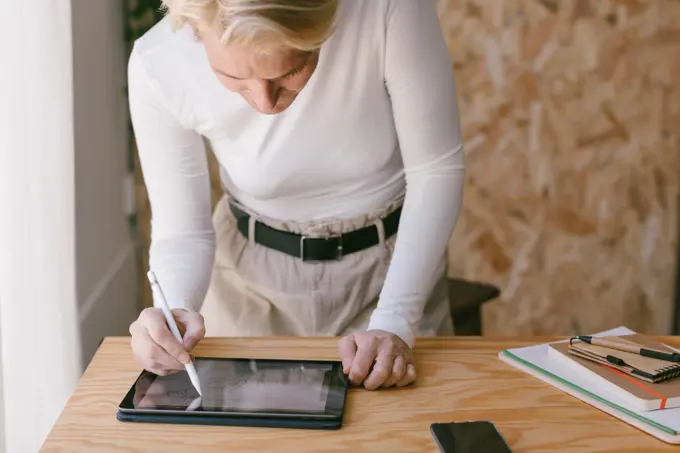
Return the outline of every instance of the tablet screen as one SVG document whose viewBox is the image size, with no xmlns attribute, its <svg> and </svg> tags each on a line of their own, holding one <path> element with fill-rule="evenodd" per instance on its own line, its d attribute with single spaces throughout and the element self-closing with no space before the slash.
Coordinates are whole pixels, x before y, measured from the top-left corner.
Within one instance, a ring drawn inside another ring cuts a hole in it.
<svg viewBox="0 0 680 453">
<path fill-rule="evenodd" d="M 185 370 L 166 376 L 160 376 L 144 371 L 134 385 L 124 403 L 125 408 L 141 411 L 180 411 L 256 413 L 322 414 L 327 412 L 330 394 L 339 392 L 338 385 L 343 385 L 342 372 L 334 362 L 314 362 L 238 359 L 218 359 L 196 358 L 195 365 L 203 393 L 201 397 L 193 386 Z"/>
</svg>

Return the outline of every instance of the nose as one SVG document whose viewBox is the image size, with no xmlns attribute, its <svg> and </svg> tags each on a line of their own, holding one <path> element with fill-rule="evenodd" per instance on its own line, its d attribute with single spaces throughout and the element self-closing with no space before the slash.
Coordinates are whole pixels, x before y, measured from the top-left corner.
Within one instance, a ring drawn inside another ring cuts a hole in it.
<svg viewBox="0 0 680 453">
<path fill-rule="evenodd" d="M 279 96 L 279 89 L 270 81 L 260 81 L 256 83 L 252 90 L 252 100 L 257 107 L 257 109 L 263 113 L 267 113 L 273 111 L 277 103 Z"/>
</svg>

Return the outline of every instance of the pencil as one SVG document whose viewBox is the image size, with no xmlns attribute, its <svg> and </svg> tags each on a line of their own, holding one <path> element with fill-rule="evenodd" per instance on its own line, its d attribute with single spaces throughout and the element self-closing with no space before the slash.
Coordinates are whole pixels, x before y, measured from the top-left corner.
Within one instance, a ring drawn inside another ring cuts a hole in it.
<svg viewBox="0 0 680 453">
<path fill-rule="evenodd" d="M 651 358 L 672 362 L 679 363 L 680 361 L 680 353 L 674 353 L 639 347 L 633 345 L 623 344 L 596 337 L 588 336 L 577 336 L 576 339 L 580 340 L 593 345 L 600 346 L 631 353 Z"/>
</svg>

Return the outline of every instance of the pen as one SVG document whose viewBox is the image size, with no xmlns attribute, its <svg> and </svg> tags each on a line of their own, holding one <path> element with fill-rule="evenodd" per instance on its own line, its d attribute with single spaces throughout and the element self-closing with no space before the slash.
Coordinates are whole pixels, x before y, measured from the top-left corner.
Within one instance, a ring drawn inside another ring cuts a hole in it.
<svg viewBox="0 0 680 453">
<path fill-rule="evenodd" d="M 600 346 L 631 353 L 647 357 L 673 362 L 680 362 L 680 353 L 671 353 L 650 349 L 609 341 L 605 339 L 589 336 L 577 336 L 576 339 L 580 340 L 593 345 Z"/>
<path fill-rule="evenodd" d="M 153 271 L 149 271 L 147 276 L 151 284 L 152 289 L 156 295 L 156 299 L 161 303 L 161 309 L 165 317 L 171 331 L 180 344 L 183 344 L 182 337 L 169 307 L 159 283 Z M 185 367 L 192 383 L 200 395 L 202 396 L 202 392 L 198 376 L 195 368 L 193 362 L 190 361 Z"/>
</svg>

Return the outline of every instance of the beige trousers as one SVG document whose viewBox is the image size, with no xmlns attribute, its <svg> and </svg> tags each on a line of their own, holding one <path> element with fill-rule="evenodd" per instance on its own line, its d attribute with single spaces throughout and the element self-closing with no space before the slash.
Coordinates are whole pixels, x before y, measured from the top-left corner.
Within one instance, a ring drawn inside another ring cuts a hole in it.
<svg viewBox="0 0 680 453">
<path fill-rule="evenodd" d="M 341 260 L 310 263 L 258 244 L 246 238 L 238 231 L 236 221 L 229 207 L 229 195 L 225 195 L 217 204 L 214 215 L 214 225 L 216 233 L 216 255 L 210 286 L 201 311 L 205 319 L 207 336 L 233 337 L 262 336 L 341 336 L 353 332 L 365 330 L 375 307 L 389 266 L 397 234 L 383 241 L 379 245 L 345 256 Z M 277 229 L 308 235 L 339 234 L 375 223 L 382 232 L 380 219 L 399 207 L 403 201 L 403 195 L 384 208 L 353 220 L 323 224 L 282 222 L 257 216 L 245 207 L 237 203 L 238 207 L 251 215 L 251 228 L 255 219 Z M 454 333 L 449 313 L 448 291 L 445 267 L 442 263 L 441 274 L 426 305 L 417 336 L 448 335 Z"/>
</svg>

